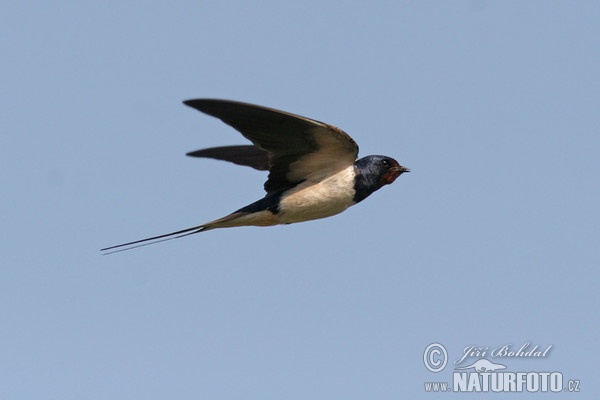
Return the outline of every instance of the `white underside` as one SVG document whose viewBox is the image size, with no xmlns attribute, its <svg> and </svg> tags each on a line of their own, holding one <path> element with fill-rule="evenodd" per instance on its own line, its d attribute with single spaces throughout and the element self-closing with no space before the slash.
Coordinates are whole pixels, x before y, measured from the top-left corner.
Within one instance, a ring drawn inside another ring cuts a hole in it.
<svg viewBox="0 0 600 400">
<path fill-rule="evenodd" d="M 279 213 L 275 214 L 268 210 L 247 214 L 235 213 L 208 223 L 203 226 L 205 230 L 219 228 L 246 226 L 269 226 L 293 223 L 329 217 L 338 214 L 354 204 L 354 179 L 355 175 L 354 166 L 352 165 L 335 174 L 317 182 L 307 181 L 290 190 L 280 201 Z"/>
<path fill-rule="evenodd" d="M 291 223 L 324 218 L 340 213 L 354 204 L 354 179 L 355 175 L 354 166 L 350 165 L 349 167 L 317 183 L 308 181 L 301 184 L 293 189 L 281 199 L 280 210 L 277 215 L 278 223 Z"/>
</svg>

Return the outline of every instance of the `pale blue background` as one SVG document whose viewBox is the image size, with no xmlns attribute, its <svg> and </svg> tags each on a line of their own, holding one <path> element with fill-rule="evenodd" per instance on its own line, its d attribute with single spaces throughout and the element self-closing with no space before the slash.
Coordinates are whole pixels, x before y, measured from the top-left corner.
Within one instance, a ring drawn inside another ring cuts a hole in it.
<svg viewBox="0 0 600 400">
<path fill-rule="evenodd" d="M 600 169 L 600 3 L 591 1 L 205 2 L 201 1 L 35 2 L 7 1 L 0 6 L 0 109 L 2 264 L 0 271 L 0 398 L 5 399 L 359 399 L 448 398 L 424 392 L 424 381 L 448 381 L 452 368 L 435 375 L 423 366 L 423 351 L 430 342 L 444 343 L 454 361 L 466 346 L 554 345 L 550 356 L 543 360 L 504 360 L 511 371 L 558 371 L 581 380 L 582 394 L 543 395 L 555 398 L 597 398 L 598 385 Z M 185 228 L 222 216 L 261 197 L 266 174 L 222 162 L 185 158 L 187 150 L 245 142 L 234 130 L 181 104 L 182 99 L 214 96 L 262 104 L 332 123 L 347 131 L 361 145 L 361 155 L 384 153 L 413 170 L 359 205 L 334 218 L 291 226 L 221 230 L 109 256 L 101 256 L 101 247 Z"/>
</svg>

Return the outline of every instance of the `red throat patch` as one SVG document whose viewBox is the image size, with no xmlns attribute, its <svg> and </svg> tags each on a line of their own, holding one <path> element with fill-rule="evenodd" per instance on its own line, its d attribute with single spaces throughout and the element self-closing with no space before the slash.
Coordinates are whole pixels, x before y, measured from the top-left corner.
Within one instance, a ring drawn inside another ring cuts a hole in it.
<svg viewBox="0 0 600 400">
<path fill-rule="evenodd" d="M 386 183 L 384 184 L 390 184 L 394 182 L 398 177 L 402 173 L 399 171 L 391 171 L 386 173 L 382 176 L 382 180 Z"/>
</svg>

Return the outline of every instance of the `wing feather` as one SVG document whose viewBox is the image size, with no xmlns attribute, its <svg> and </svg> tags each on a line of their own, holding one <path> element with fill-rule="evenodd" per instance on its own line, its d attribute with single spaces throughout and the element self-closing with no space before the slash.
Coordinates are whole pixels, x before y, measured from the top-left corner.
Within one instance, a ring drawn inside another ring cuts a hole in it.
<svg viewBox="0 0 600 400">
<path fill-rule="evenodd" d="M 358 146 L 350 136 L 338 128 L 319 121 L 278 110 L 246 103 L 225 100 L 204 99 L 184 100 L 184 104 L 202 112 L 220 119 L 237 130 L 257 147 L 269 153 L 269 177 L 264 186 L 267 192 L 271 193 L 294 187 L 299 183 L 308 180 L 319 181 L 353 164 L 358 155 Z"/>
<path fill-rule="evenodd" d="M 211 158 L 231 162 L 238 165 L 249 166 L 258 170 L 265 171 L 269 169 L 269 157 L 268 152 L 254 145 L 242 145 L 238 146 L 227 146 L 203 149 L 190 152 L 185 155 L 193 157 Z"/>
</svg>

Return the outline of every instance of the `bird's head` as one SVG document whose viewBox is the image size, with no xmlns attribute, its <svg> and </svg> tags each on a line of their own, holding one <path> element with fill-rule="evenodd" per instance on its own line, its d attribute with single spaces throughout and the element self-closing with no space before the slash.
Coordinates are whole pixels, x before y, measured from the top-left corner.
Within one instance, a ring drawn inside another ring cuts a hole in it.
<svg viewBox="0 0 600 400">
<path fill-rule="evenodd" d="M 355 166 L 357 174 L 355 179 L 355 201 L 359 202 L 385 185 L 391 184 L 403 173 L 411 171 L 407 168 L 402 166 L 394 159 L 386 156 L 376 155 L 371 155 L 360 159 L 355 162 Z"/>
<path fill-rule="evenodd" d="M 378 155 L 371 155 L 358 160 L 355 164 L 362 175 L 374 185 L 381 187 L 385 185 L 393 183 L 402 173 L 411 172 L 408 168 L 401 166 L 397 161 L 390 157 Z"/>
</svg>

